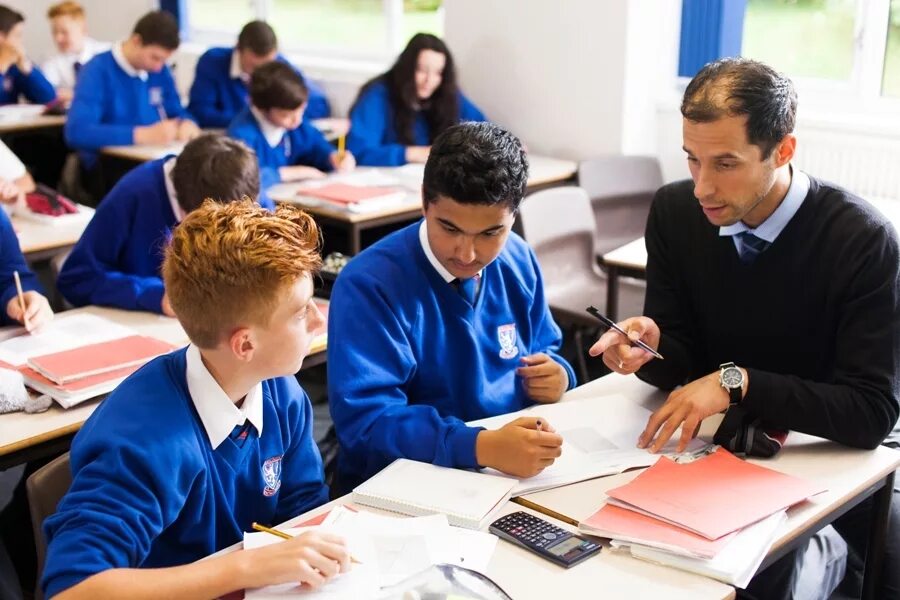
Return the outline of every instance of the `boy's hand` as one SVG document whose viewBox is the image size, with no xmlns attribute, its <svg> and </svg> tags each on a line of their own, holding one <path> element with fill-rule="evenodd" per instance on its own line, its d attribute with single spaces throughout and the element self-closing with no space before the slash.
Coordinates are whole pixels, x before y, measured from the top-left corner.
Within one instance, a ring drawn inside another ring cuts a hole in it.
<svg viewBox="0 0 900 600">
<path fill-rule="evenodd" d="M 476 459 L 479 465 L 493 468 L 516 477 L 525 478 L 534 476 L 553 463 L 561 454 L 562 438 L 545 420 L 532 417 L 521 417 L 496 430 L 485 430 L 480 432 L 476 439 Z M 542 424 L 539 431 L 538 423 Z"/>
<path fill-rule="evenodd" d="M 8 316 L 13 320 L 24 324 L 29 332 L 35 331 L 53 319 L 53 312 L 46 297 L 35 291 L 27 291 L 23 294 L 25 302 L 25 311 L 23 312 L 20 305 L 18 296 L 14 296 L 8 303 L 6 308 Z"/>
<path fill-rule="evenodd" d="M 331 162 L 335 170 L 340 171 L 348 171 L 353 170 L 356 166 L 355 157 L 349 151 L 345 151 L 344 153 L 343 159 L 340 158 L 340 152 L 335 152 L 330 155 Z"/>
<path fill-rule="evenodd" d="M 249 579 L 247 587 L 260 587 L 294 582 L 304 584 L 314 588 L 319 587 L 338 574 L 349 571 L 350 567 L 350 553 L 343 538 L 334 534 L 310 530 L 291 539 L 260 548 L 246 551 L 248 558 Z"/>
<path fill-rule="evenodd" d="M 407 146 L 405 153 L 405 157 L 408 163 L 425 163 L 429 157 L 431 146 Z"/>
<path fill-rule="evenodd" d="M 314 167 L 303 165 L 292 165 L 294 166 L 279 167 L 279 175 L 283 181 L 291 181 L 309 179 L 320 179 L 325 177 L 325 173 Z"/>
<path fill-rule="evenodd" d="M 544 353 L 540 353 L 529 356 L 522 357 L 521 361 L 524 366 L 518 368 L 515 373 L 523 379 L 523 384 L 528 397 L 532 400 L 544 403 L 550 403 L 557 402 L 567 390 L 569 382 L 566 370 L 548 355 Z"/>
<path fill-rule="evenodd" d="M 136 145 L 162 145 L 172 143 L 176 138 L 178 132 L 179 124 L 178 119 L 167 119 L 151 125 L 134 127 L 134 141 Z"/>
<path fill-rule="evenodd" d="M 196 138 L 201 134 L 201 130 L 195 122 L 189 119 L 181 119 L 178 123 L 176 135 L 176 140 L 187 142 Z"/>
</svg>

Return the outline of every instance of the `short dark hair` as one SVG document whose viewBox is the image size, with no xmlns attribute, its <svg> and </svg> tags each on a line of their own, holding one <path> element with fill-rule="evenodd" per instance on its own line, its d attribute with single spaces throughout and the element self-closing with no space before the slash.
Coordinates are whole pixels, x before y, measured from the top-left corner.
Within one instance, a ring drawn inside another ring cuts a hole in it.
<svg viewBox="0 0 900 600">
<path fill-rule="evenodd" d="M 512 212 L 516 211 L 524 196 L 528 177 L 528 162 L 526 153 L 520 140 L 503 128 L 489 122 L 469 122 L 449 127 L 435 140 L 425 166 L 423 184 L 423 199 L 426 206 L 441 197 L 449 198 L 459 203 L 490 205 L 506 204 Z"/>
<path fill-rule="evenodd" d="M 147 13 L 136 22 L 132 33 L 140 36 L 142 45 L 155 45 L 170 50 L 176 50 L 180 44 L 180 35 L 177 20 L 168 12 L 160 10 Z"/>
<path fill-rule="evenodd" d="M 0 5 L 0 33 L 7 35 L 17 24 L 22 22 L 25 20 L 22 14 L 4 5 Z"/>
<path fill-rule="evenodd" d="M 277 35 L 269 24 L 260 20 L 255 20 L 246 24 L 240 32 L 237 41 L 237 50 L 248 50 L 257 56 L 265 56 L 278 48 Z"/>
<path fill-rule="evenodd" d="M 308 98 L 308 89 L 302 78 L 291 66 L 280 61 L 273 61 L 255 69 L 251 77 L 249 88 L 249 94 L 253 105 L 258 109 L 265 110 L 274 108 L 292 110 L 299 108 Z"/>
<path fill-rule="evenodd" d="M 254 200 L 258 198 L 260 187 L 258 161 L 254 152 L 242 142 L 220 134 L 204 134 L 189 142 L 177 158 L 172 173 L 172 179 L 179 205 L 188 213 L 196 209 L 208 198 L 224 203 L 248 198 Z"/>
<path fill-rule="evenodd" d="M 794 130 L 797 107 L 797 93 L 791 80 L 763 63 L 745 58 L 723 58 L 708 64 L 694 77 L 686 88 L 681 106 L 681 112 L 684 118 L 699 123 L 711 122 L 727 116 L 747 116 L 747 134 L 749 142 L 760 147 L 764 158 L 769 156 L 778 143 Z"/>
</svg>

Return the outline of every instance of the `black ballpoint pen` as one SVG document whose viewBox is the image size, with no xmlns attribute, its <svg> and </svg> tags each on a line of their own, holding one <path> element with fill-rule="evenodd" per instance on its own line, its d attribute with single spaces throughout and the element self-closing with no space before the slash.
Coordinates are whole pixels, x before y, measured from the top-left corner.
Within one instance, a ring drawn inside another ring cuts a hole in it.
<svg viewBox="0 0 900 600">
<path fill-rule="evenodd" d="M 620 333 L 627 338 L 632 346 L 637 346 L 652 354 L 655 357 L 661 360 L 665 358 L 658 352 L 641 340 L 631 340 L 628 333 L 620 327 L 613 321 L 604 315 L 592 305 L 585 310 L 600 321 L 609 328 L 614 330 Z"/>
</svg>

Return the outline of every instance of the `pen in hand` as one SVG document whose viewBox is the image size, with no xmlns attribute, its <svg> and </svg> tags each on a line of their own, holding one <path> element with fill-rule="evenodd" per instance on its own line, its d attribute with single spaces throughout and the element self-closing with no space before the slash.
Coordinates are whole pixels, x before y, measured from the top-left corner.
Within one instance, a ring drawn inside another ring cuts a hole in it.
<svg viewBox="0 0 900 600">
<path fill-rule="evenodd" d="M 13 272 L 19 305 L 22 312 L 22 320 L 23 324 L 28 332 L 31 329 L 28 321 L 26 310 L 26 304 L 20 278 L 18 271 Z"/>
<path fill-rule="evenodd" d="M 286 540 L 293 539 L 293 536 L 283 531 L 265 526 L 253 521 L 252 526 L 253 530 L 264 532 Z M 357 564 L 362 564 L 362 562 L 351 555 L 350 558 L 351 562 Z"/>
<path fill-rule="evenodd" d="M 632 340 L 627 332 L 620 327 L 613 321 L 601 313 L 593 306 L 589 306 L 586 311 L 599 320 L 608 328 L 612 329 L 623 335 L 628 341 L 630 346 L 637 346 L 648 352 L 660 360 L 665 359 L 662 355 L 640 339 Z"/>
</svg>

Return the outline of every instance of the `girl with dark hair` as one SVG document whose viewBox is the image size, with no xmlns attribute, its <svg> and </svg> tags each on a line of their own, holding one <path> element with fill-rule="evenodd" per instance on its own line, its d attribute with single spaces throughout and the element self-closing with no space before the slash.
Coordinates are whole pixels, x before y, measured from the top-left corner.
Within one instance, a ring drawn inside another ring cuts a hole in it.
<svg viewBox="0 0 900 600">
<path fill-rule="evenodd" d="M 462 94 L 458 87 L 453 59 L 445 43 L 439 38 L 431 34 L 419 33 L 413 36 L 392 67 L 363 86 L 350 111 L 351 126 L 347 142 L 359 165 L 399 166 L 410 162 L 425 163 L 432 141 L 447 128 L 462 121 L 486 121 L 484 114 Z"/>
</svg>

